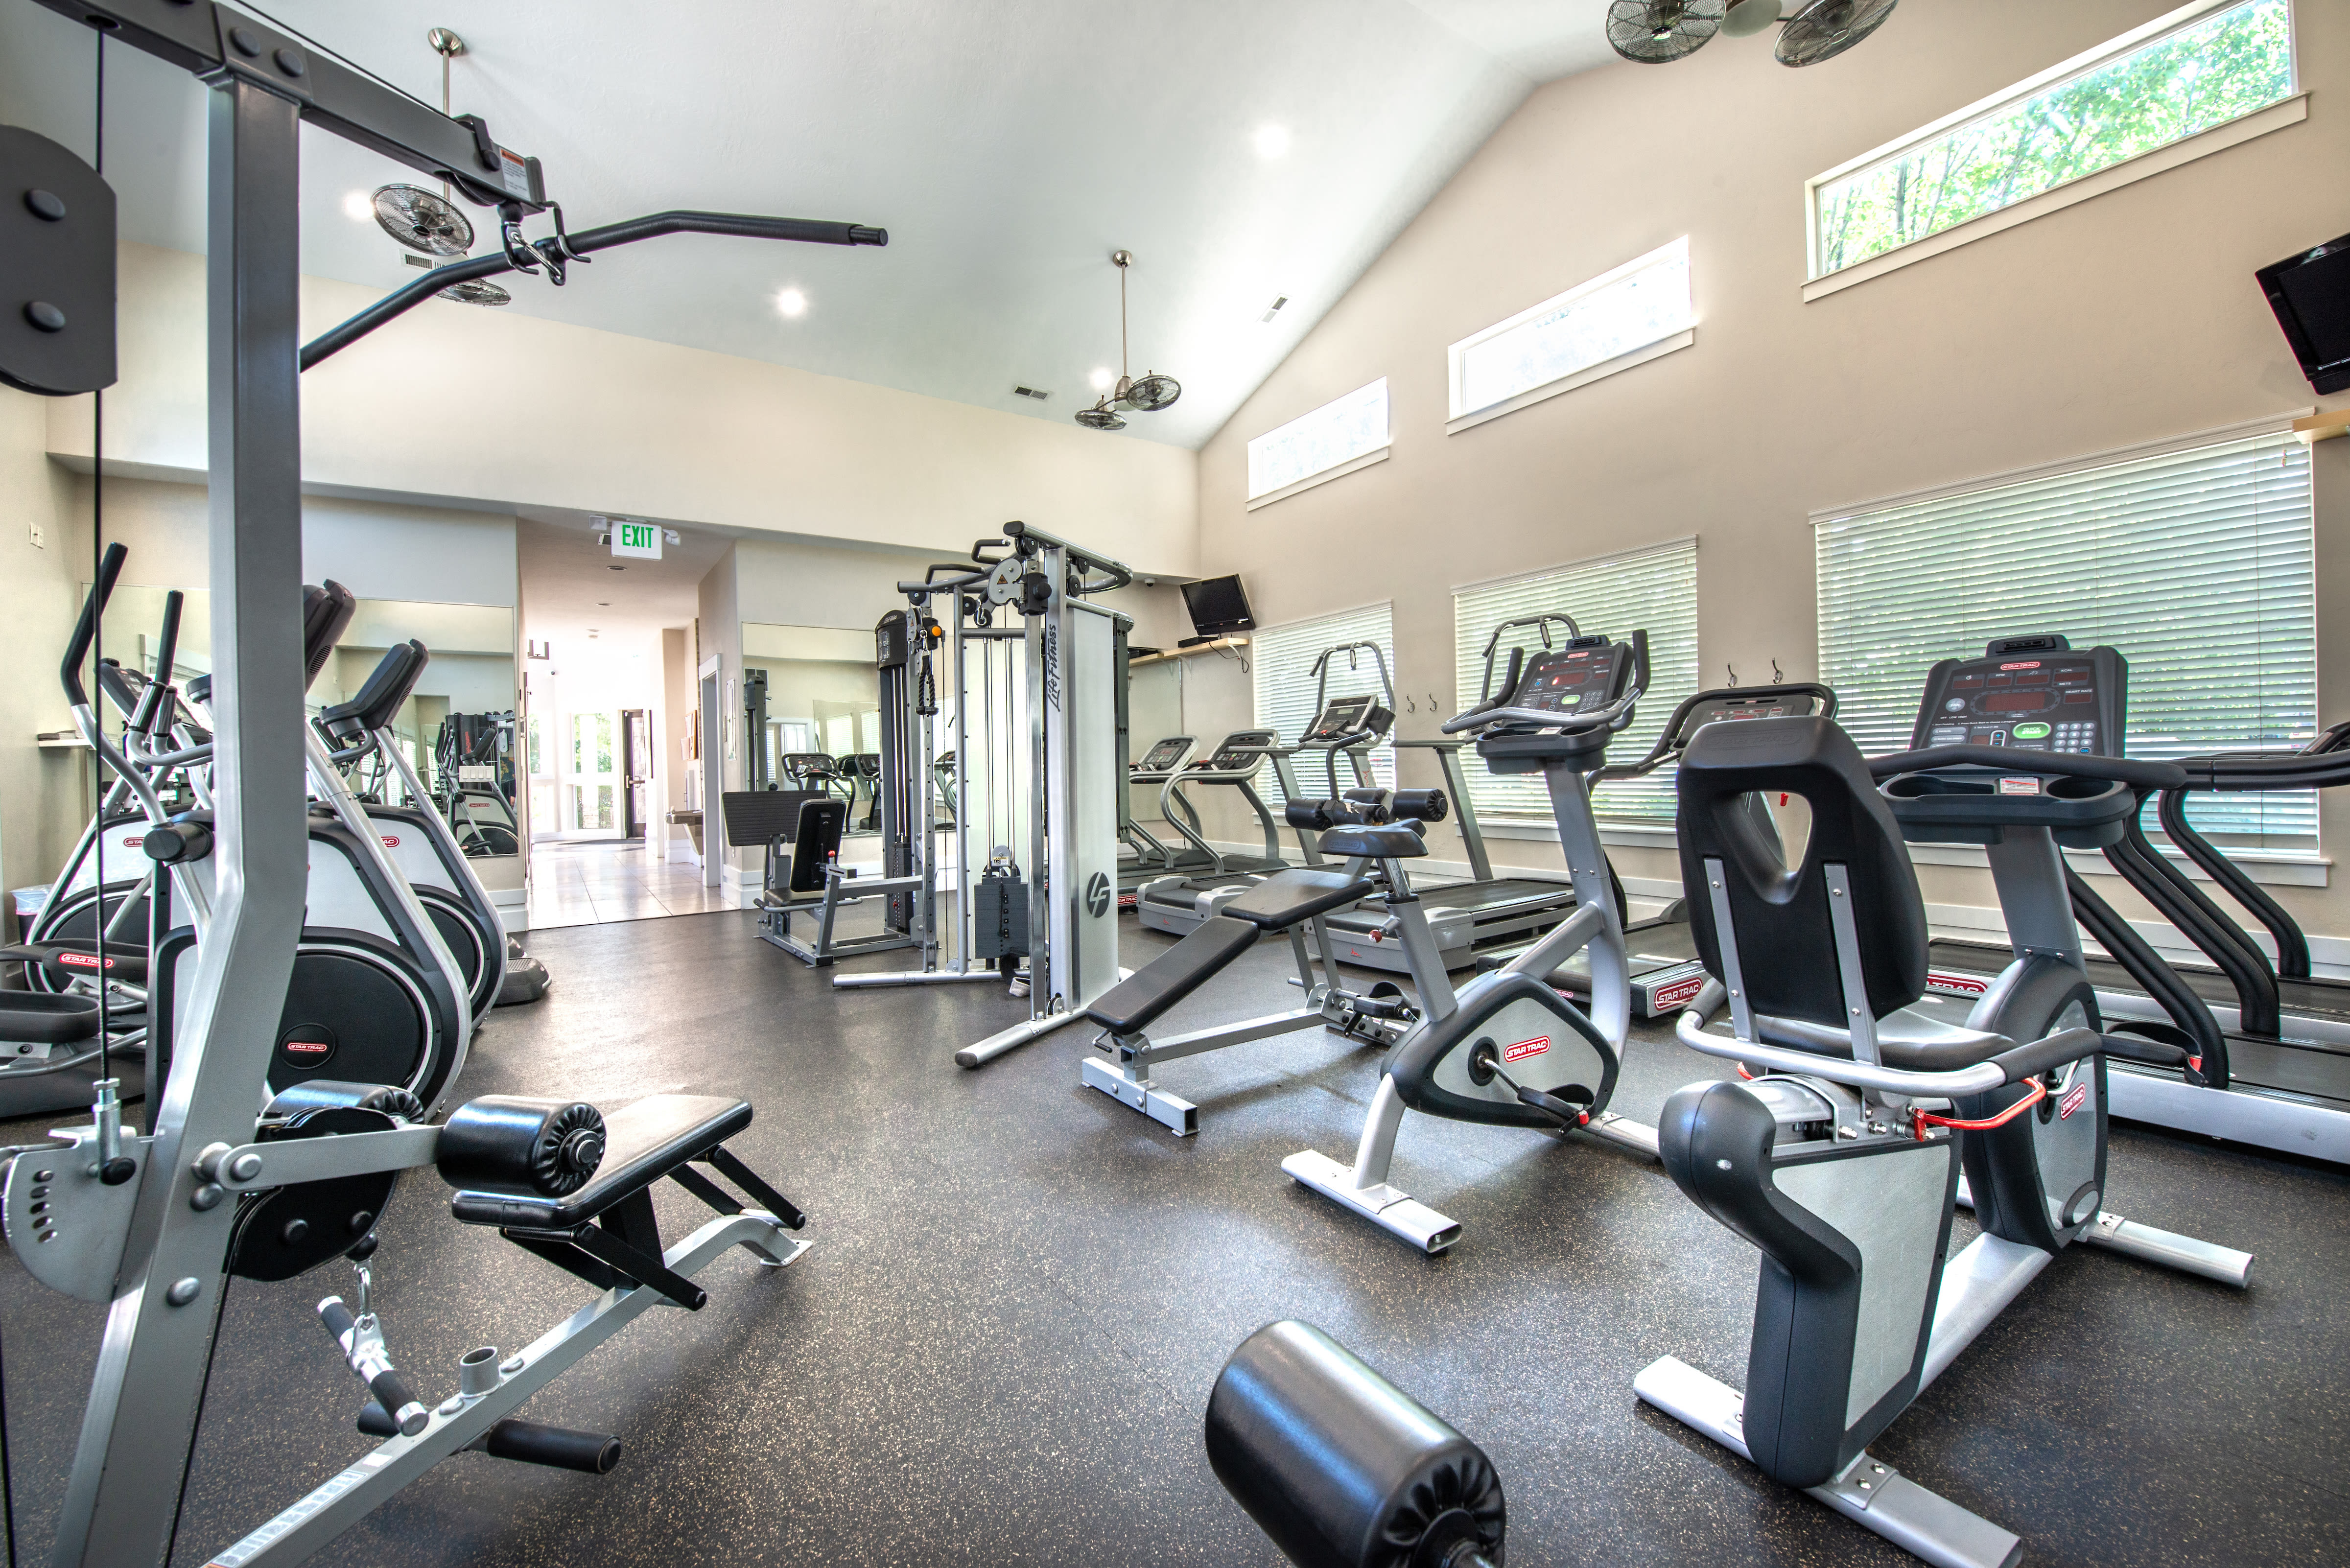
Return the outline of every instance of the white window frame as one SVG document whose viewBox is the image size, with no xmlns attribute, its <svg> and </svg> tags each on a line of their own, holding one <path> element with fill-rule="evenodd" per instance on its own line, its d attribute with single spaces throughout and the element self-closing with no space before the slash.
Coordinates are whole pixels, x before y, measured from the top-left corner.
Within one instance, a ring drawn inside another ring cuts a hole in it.
<svg viewBox="0 0 2350 1568">
<path fill-rule="evenodd" d="M 1304 727 L 1283 723 L 1263 705 L 1263 690 L 1274 675 L 1274 661 L 1285 656 L 1284 648 L 1306 632 L 1317 654 L 1337 639 L 1370 641 L 1381 648 L 1390 680 L 1394 671 L 1394 602 L 1388 598 L 1259 628 L 1251 635 L 1251 691 L 1254 725 L 1277 730 L 1284 743 L 1295 744 Z M 1329 672 L 1327 690 L 1340 696 L 1378 690 L 1378 670 L 1365 655 L 1355 667 L 1339 664 Z M 1305 798 L 1319 798 L 1327 787 L 1326 763 L 1318 753 L 1310 764 L 1303 755 L 1291 761 Z M 1367 758 L 1376 784 L 1390 788 L 1396 785 L 1396 741 L 1392 730 Z M 1286 802 L 1274 769 L 1268 767 L 1254 782 L 1259 793 L 1277 814 Z M 1345 639 L 1346 632 L 1363 629 L 1355 623 L 1366 616 L 1384 616 L 1385 630 L 1357 639 Z M 1342 766 L 1338 771 L 1340 788 L 1354 787 L 1350 772 Z M 1394 701 L 1392 692 L 1378 691 L 1382 704 Z M 1310 665 L 1298 666 L 1300 681 Z M 1308 713 L 1303 723 L 1309 726 L 1315 715 Z"/>
<path fill-rule="evenodd" d="M 1393 413 L 1388 377 L 1382 376 L 1250 440 L 1246 458 L 1252 485 L 1255 468 L 1254 454 L 1259 444 L 1291 431 L 1377 388 L 1387 414 L 1387 430 L 1378 444 L 1272 490 L 1249 495 L 1245 509 L 1252 511 L 1387 460 L 1392 448 Z"/>
<path fill-rule="evenodd" d="M 2189 4 L 1822 173 L 1805 182 L 1806 303 L 2306 119 L 2308 94 L 2298 60 L 2298 0 L 2287 0 L 2293 12 L 2293 92 L 2275 103 L 1827 274 L 1820 275 L 1820 195 L 1823 189 L 1873 167 L 1907 155 L 1919 147 L 2076 77 L 2085 75 L 2245 0 L 2191 0 Z"/>
<path fill-rule="evenodd" d="M 1664 557 L 1686 557 L 1689 573 L 1687 623 L 1690 636 L 1687 666 L 1651 670 L 1650 697 L 1643 699 L 1633 724 L 1608 747 L 1612 763 L 1632 762 L 1645 754 L 1678 701 L 1703 688 L 1702 666 L 1698 655 L 1700 583 L 1699 536 L 1690 535 L 1452 588 L 1456 677 L 1455 707 L 1465 711 L 1476 700 L 1482 652 L 1495 628 L 1462 620 L 1462 599 L 1501 590 L 1543 588 L 1551 582 Z M 1508 788 L 1486 772 L 1471 748 L 1465 748 L 1460 763 L 1480 823 L 1490 836 L 1555 838 L 1555 816 L 1548 801 L 1530 798 L 1541 791 Z M 1673 830 L 1672 810 L 1627 810 L 1624 795 L 1642 800 L 1654 796 L 1660 784 L 1669 792 L 1675 770 L 1669 764 L 1627 790 L 1624 784 L 1599 785 L 1593 805 L 1607 841 L 1644 830 L 1661 831 L 1669 842 Z M 1645 615 L 1614 625 L 1591 618 L 1590 608 L 1562 598 L 1555 607 L 1576 618 L 1579 630 L 1627 642 L 1633 629 L 1648 629 L 1652 617 Z M 1497 649 L 1495 678 L 1505 672 L 1507 651 Z M 1670 659 L 1669 649 L 1651 649 L 1655 663 Z M 1531 645 L 1535 634 L 1525 628 L 1514 635 Z M 1514 795 L 1526 804 L 1506 804 Z"/>
<path fill-rule="evenodd" d="M 1586 366 L 1476 409 L 1467 406 L 1465 363 L 1470 351 L 1577 301 L 1605 290 L 1674 257 L 1688 270 L 1690 239 L 1685 235 L 1451 345 L 1448 349 L 1449 421 L 1446 433 L 1453 434 L 1694 345 L 1697 322 L 1693 282 L 1689 314 L 1682 324 L 1606 360 Z"/>
<path fill-rule="evenodd" d="M 1872 513 L 1939 501 L 2192 450 L 2284 432 L 2313 410 L 2303 408 L 2283 415 L 2256 420 L 1917 491 L 1821 509 L 1811 514 L 1807 526 L 1816 545 L 1822 526 Z M 2328 887 L 2333 859 L 2324 847 L 2321 811 L 2318 842 L 2308 848 L 2226 844 L 2222 851 L 2256 882 L 2265 886 Z M 1920 864 L 1984 868 L 1989 862 L 1981 848 L 1951 845 L 1917 844 L 1909 846 L 1910 858 Z M 2149 825 L 2148 836 L 2157 851 L 2193 881 L 2208 883 L 2210 879 Z M 2073 869 L 2086 876 L 2116 876 L 2100 851 L 2066 849 L 2063 853 Z M 2167 926 L 2138 921 L 2140 933 L 2158 944 L 2180 940 Z M 2320 699 L 2323 702 L 2323 643 L 2319 646 Z M 1823 662 L 1821 680 L 1832 680 Z"/>
</svg>

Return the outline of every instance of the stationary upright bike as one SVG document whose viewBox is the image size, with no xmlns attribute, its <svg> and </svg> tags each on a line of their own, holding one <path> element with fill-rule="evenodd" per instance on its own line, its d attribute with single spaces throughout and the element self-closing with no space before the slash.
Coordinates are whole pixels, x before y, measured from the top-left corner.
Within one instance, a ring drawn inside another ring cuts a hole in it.
<svg viewBox="0 0 2350 1568">
<path fill-rule="evenodd" d="M 1866 761 L 1840 728 L 1817 716 L 1707 726 L 1693 738 L 1679 772 L 1679 828 L 1686 896 L 1710 983 L 1677 1027 L 1685 1046 L 1740 1064 L 1741 1080 L 1693 1084 L 1669 1099 L 1658 1132 L 1666 1169 L 1697 1204 L 1763 1252 L 1743 1394 L 1668 1355 L 1636 1379 L 1638 1396 L 1918 1555 L 1946 1568 L 2008 1568 L 2022 1552 L 2015 1535 L 1905 1480 L 1866 1449 L 2064 1246 L 2086 1241 L 2241 1288 L 2250 1255 L 2130 1222 L 2103 1210 L 2106 1147 L 2106 1044 L 2068 899 L 2061 849 L 2112 843 L 2138 807 L 2137 791 L 2183 775 L 2171 764 L 2095 755 L 2072 729 L 2005 718 L 1991 677 L 2048 670 L 1993 656 L 1936 666 L 1915 740 L 1925 743 L 1942 713 L 1986 707 L 1984 725 L 1960 742 Z M 1928 923 L 1904 838 L 1984 846 L 2016 955 L 1960 1028 L 1913 1010 L 1927 983 Z M 1802 794 L 1811 806 L 1810 837 L 1793 864 L 1759 833 L 1744 802 L 1758 790 Z M 2046 704 L 2077 722 L 2119 722 L 2118 659 L 2073 657 L 2079 701 Z M 1946 1265 L 1954 1201 L 1970 1197 L 1983 1232 Z M 1706 1026 L 1727 1004 L 1731 1035 Z"/>
<path fill-rule="evenodd" d="M 1394 1144 L 1406 1108 L 1451 1119 L 1560 1131 L 1581 1129 L 1652 1157 L 1658 1150 L 1655 1131 L 1609 1111 L 1629 1020 L 1628 974 L 1622 921 L 1589 796 L 1587 774 L 1604 766 L 1607 741 L 1629 724 L 1649 678 L 1645 632 L 1635 631 L 1629 643 L 1581 634 L 1570 617 L 1547 614 L 1503 623 L 1489 644 L 1481 701 L 1443 726 L 1445 733 L 1479 732 L 1478 752 L 1496 774 L 1540 773 L 1548 788 L 1577 903 L 1575 913 L 1502 969 L 1481 975 L 1455 994 L 1440 962 L 1415 967 L 1423 1016 L 1388 1054 L 1351 1168 L 1312 1149 L 1294 1154 L 1282 1166 L 1291 1177 L 1433 1255 L 1455 1243 L 1460 1223 L 1412 1199 L 1388 1181 Z M 1513 646 L 1506 675 L 1496 691 L 1492 662 L 1506 633 L 1525 627 L 1548 637 L 1551 622 L 1565 625 L 1565 645 L 1535 652 Z M 1545 978 L 1578 951 L 1587 958 L 1594 1002 L 1588 1014 L 1564 998 Z"/>
</svg>

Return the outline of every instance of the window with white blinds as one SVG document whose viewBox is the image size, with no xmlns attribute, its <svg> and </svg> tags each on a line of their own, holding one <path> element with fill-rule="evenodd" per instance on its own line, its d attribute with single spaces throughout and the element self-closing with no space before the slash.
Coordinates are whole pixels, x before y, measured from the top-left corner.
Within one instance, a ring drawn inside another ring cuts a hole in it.
<svg viewBox="0 0 2350 1568">
<path fill-rule="evenodd" d="M 1509 620 L 1547 612 L 1566 614 L 1582 632 L 1626 641 L 1636 628 L 1648 632 L 1651 680 L 1633 722 L 1609 747 L 1610 763 L 1631 762 L 1646 754 L 1678 703 L 1699 690 L 1695 540 L 1455 590 L 1458 707 L 1464 710 L 1476 701 L 1483 678 L 1483 650 L 1495 628 Z M 1472 804 L 1482 816 L 1518 815 L 1551 820 L 1549 796 L 1539 774 L 1492 775 L 1468 747 L 1461 758 Z M 1594 805 L 1601 817 L 1669 821 L 1675 811 L 1673 768 L 1663 767 L 1643 778 L 1600 785 Z M 1504 677 L 1512 641 L 1540 649 L 1540 633 L 1520 628 L 1496 650 L 1494 680 Z"/>
<path fill-rule="evenodd" d="M 2316 689 L 2312 487 L 2309 451 L 2282 432 L 2165 453 L 1816 521 L 1821 677 L 1839 692 L 1839 721 L 1872 755 L 1908 745 L 1925 673 L 1941 658 L 1977 656 L 1994 637 L 2057 631 L 2078 649 L 2109 643 L 2128 661 L 2126 753 L 2157 761 L 2217 751 L 2294 750 L 2315 732 Z M 2289 850 L 2315 848 L 2317 807 L 2309 792 L 2190 795 L 2189 820 L 2224 842 Z"/>
<path fill-rule="evenodd" d="M 1379 604 L 1255 632 L 1251 646 L 1257 726 L 1275 729 L 1285 742 L 1295 743 L 1316 718 L 1316 680 L 1312 668 L 1325 649 L 1364 641 L 1377 645 L 1392 673 L 1394 661 L 1391 604 Z M 1353 655 L 1335 654 L 1327 670 L 1326 700 L 1366 692 L 1378 695 L 1383 705 L 1394 706 L 1393 696 L 1381 687 L 1378 664 L 1367 650 L 1357 649 Z M 1327 794 L 1329 776 L 1325 754 L 1305 753 L 1294 760 L 1301 788 L 1312 799 Z M 1376 783 L 1390 788 L 1395 784 L 1394 746 L 1391 740 L 1377 749 L 1370 758 Z M 1270 767 L 1256 781 L 1261 794 L 1278 812 L 1284 798 Z M 1338 760 L 1339 788 L 1353 787 L 1355 781 L 1349 764 Z"/>
</svg>

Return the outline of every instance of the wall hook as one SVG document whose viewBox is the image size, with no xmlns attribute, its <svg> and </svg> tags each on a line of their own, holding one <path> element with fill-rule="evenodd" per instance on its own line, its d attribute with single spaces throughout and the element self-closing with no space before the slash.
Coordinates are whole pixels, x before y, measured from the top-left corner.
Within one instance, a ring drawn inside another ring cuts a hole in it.
<svg viewBox="0 0 2350 1568">
<path fill-rule="evenodd" d="M 1430 695 L 1430 713 L 1436 713 L 1439 710 L 1438 701 L 1435 694 L 1431 691 Z"/>
<path fill-rule="evenodd" d="M 1785 678 L 1774 657 L 1772 661 L 1772 678 L 1773 684 L 1782 684 L 1785 683 Z"/>
<path fill-rule="evenodd" d="M 1725 662 L 1725 668 L 1728 673 L 1728 684 L 1733 688 L 1739 686 L 1739 680 L 1735 671 L 1734 667 Z"/>
</svg>

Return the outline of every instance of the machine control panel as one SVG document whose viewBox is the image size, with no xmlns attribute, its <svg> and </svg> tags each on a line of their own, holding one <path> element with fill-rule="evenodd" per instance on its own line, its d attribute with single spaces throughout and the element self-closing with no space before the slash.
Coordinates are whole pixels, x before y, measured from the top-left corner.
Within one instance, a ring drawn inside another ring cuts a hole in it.
<svg viewBox="0 0 2350 1568">
<path fill-rule="evenodd" d="M 1787 716 L 1811 716 L 1820 712 L 1824 704 L 1813 693 L 1779 691 L 1741 695 L 1727 691 L 1710 695 L 1693 704 L 1683 718 L 1679 744 L 1685 748 L 1690 738 L 1707 724 L 1721 721 L 1735 721 Z"/>
<path fill-rule="evenodd" d="M 1533 654 L 1507 706 L 1556 713 L 1565 718 L 1606 708 L 1621 697 L 1631 670 L 1632 645 L 1596 639 L 1578 639 L 1577 645 Z"/>
<path fill-rule="evenodd" d="M 1396 715 L 1374 696 L 1364 694 L 1331 700 L 1308 731 L 1300 738 L 1300 747 L 1326 747 L 1347 741 L 1349 737 L 1385 734 L 1393 722 Z"/>
<path fill-rule="evenodd" d="M 1253 771 L 1261 764 L 1266 750 L 1278 744 L 1278 732 L 1267 729 L 1232 732 L 1221 741 L 1213 753 L 1207 758 L 1191 762 L 1184 771 L 1191 772 L 1241 773 Z"/>
<path fill-rule="evenodd" d="M 1189 753 L 1195 742 L 1191 736 L 1176 736 L 1164 739 L 1154 744 L 1141 759 L 1130 765 L 1130 772 L 1137 774 L 1151 773 L 1165 774 L 1176 768 Z"/>
<path fill-rule="evenodd" d="M 1975 745 L 2094 755 L 2123 755 L 2126 663 L 2112 647 L 2072 649 L 2062 637 L 2054 635 L 1995 641 L 1981 659 L 1942 660 L 1929 672 L 1910 748 Z"/>
</svg>

